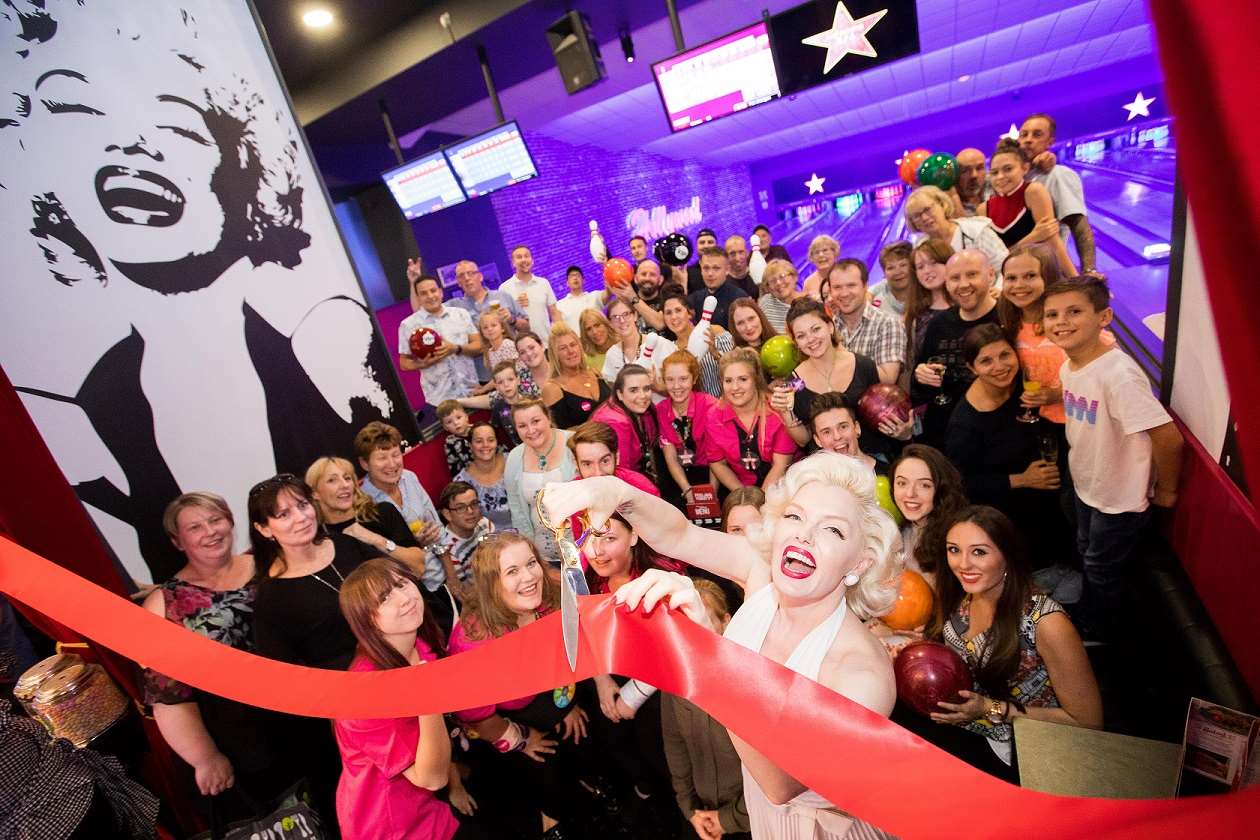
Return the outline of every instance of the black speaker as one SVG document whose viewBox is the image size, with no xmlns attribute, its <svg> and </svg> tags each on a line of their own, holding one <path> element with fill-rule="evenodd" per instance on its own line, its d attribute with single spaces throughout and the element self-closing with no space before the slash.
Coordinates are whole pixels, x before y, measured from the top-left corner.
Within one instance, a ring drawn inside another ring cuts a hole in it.
<svg viewBox="0 0 1260 840">
<path fill-rule="evenodd" d="M 592 36 L 589 19 L 579 11 L 569 11 L 547 29 L 547 38 L 567 92 L 574 94 L 604 79 L 606 74 L 598 44 Z"/>
</svg>

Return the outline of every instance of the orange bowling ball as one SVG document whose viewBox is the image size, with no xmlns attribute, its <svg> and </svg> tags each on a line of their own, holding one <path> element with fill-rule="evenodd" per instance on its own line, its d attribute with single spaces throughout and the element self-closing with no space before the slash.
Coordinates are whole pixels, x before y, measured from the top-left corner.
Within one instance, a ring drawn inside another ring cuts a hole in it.
<svg viewBox="0 0 1260 840">
<path fill-rule="evenodd" d="M 634 268 L 626 259 L 614 256 L 606 261 L 603 268 L 603 274 L 606 285 L 610 289 L 628 286 L 634 277 Z"/>
<path fill-rule="evenodd" d="M 891 611 L 879 619 L 887 626 L 895 630 L 913 630 L 924 625 L 932 614 L 934 602 L 934 593 L 924 578 L 919 573 L 906 568 L 901 576 L 897 598 Z"/>
</svg>

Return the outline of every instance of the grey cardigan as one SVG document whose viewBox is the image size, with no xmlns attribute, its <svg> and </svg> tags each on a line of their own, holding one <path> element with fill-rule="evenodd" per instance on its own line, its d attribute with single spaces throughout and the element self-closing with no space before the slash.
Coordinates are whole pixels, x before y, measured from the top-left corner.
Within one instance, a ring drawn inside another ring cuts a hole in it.
<svg viewBox="0 0 1260 840">
<path fill-rule="evenodd" d="M 503 479 L 507 494 L 513 527 L 537 545 L 540 526 L 535 517 L 532 505 L 533 500 L 524 498 L 523 488 L 524 460 L 526 444 L 522 443 L 511 450 L 507 456 Z M 561 479 L 567 481 L 577 476 L 576 462 L 572 452 L 566 444 L 572 432 L 565 430 L 556 430 L 559 436 L 552 454 L 559 454 L 560 458 L 555 467 L 561 470 Z M 543 531 L 544 536 L 551 536 L 549 532 Z"/>
</svg>

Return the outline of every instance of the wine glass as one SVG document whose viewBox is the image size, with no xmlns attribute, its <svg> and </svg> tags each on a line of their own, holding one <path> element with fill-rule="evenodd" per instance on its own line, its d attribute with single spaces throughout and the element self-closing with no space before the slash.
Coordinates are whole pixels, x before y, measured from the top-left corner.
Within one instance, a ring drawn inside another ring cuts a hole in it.
<svg viewBox="0 0 1260 840">
<path fill-rule="evenodd" d="M 940 406 L 948 405 L 952 400 L 945 388 L 946 384 L 949 380 L 949 376 L 950 370 L 947 357 L 943 355 L 931 356 L 927 361 L 928 364 L 940 369 L 941 382 L 940 391 L 933 399 L 933 403 Z"/>
<path fill-rule="evenodd" d="M 1028 394 L 1034 394 L 1040 391 L 1042 384 L 1039 380 L 1035 379 L 1031 368 L 1025 367 L 1023 371 L 1023 384 L 1024 392 Z M 1028 423 L 1037 423 L 1040 418 L 1040 412 L 1038 406 L 1027 406 L 1015 417 L 1019 422 Z"/>
</svg>

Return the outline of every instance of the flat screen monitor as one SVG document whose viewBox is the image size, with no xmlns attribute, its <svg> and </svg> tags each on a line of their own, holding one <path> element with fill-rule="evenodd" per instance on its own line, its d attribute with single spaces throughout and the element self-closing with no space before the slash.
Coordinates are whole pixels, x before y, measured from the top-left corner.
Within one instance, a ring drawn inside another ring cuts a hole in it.
<svg viewBox="0 0 1260 840">
<path fill-rule="evenodd" d="M 464 202 L 466 197 L 444 154 L 439 149 L 384 173 L 382 177 L 406 218 L 413 219 Z"/>
<path fill-rule="evenodd" d="M 774 47 L 779 86 L 784 96 L 918 53 L 920 48 L 916 0 L 814 0 L 775 15 L 770 20 L 770 35 Z"/>
<path fill-rule="evenodd" d="M 746 109 L 779 96 L 780 91 L 766 23 L 759 22 L 652 65 L 653 75 L 673 132 L 679 132 Z"/>
<path fill-rule="evenodd" d="M 444 148 L 445 152 L 468 197 L 474 198 L 538 176 L 537 169 L 516 122 L 511 120 L 495 128 Z"/>
</svg>

